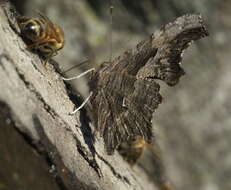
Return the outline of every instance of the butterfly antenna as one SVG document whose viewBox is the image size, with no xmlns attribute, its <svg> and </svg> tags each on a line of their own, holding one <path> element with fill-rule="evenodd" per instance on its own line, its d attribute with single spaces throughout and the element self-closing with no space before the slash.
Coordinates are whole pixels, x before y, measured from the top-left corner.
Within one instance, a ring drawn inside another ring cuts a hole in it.
<svg viewBox="0 0 231 190">
<path fill-rule="evenodd" d="M 88 60 L 84 60 L 86 61 L 83 61 L 78 64 L 71 67 L 65 71 L 64 71 L 60 74 L 64 74 L 75 68 L 80 66 L 90 61 Z"/>
<path fill-rule="evenodd" d="M 109 0 L 110 6 L 110 10 L 109 8 L 110 14 L 110 22 L 109 37 L 110 51 L 110 57 L 109 61 L 111 62 L 112 61 L 112 57 L 113 49 L 112 42 L 113 28 L 113 11 L 114 7 L 112 3 L 112 0 Z"/>
</svg>

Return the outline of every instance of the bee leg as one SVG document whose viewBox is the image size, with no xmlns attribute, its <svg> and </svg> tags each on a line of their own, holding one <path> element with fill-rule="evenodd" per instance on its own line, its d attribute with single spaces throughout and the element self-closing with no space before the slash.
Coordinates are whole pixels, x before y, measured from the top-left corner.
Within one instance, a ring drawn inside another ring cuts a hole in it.
<svg viewBox="0 0 231 190">
<path fill-rule="evenodd" d="M 58 53 L 58 51 L 53 51 L 52 56 L 52 57 L 57 55 Z"/>
<path fill-rule="evenodd" d="M 47 47 L 45 49 L 47 53 L 47 49 L 48 51 L 49 49 L 48 53 L 49 52 L 45 57 L 44 62 L 43 63 L 46 68 L 47 68 L 47 64 L 51 58 L 57 54 L 58 53 L 51 48 L 48 47 L 50 46 L 45 45 L 48 43 L 44 43 L 39 45 L 41 50 L 42 48 Z"/>
<path fill-rule="evenodd" d="M 29 50 L 38 49 L 39 45 L 37 42 L 29 45 L 27 45 L 27 49 Z"/>
<path fill-rule="evenodd" d="M 37 49 L 38 51 L 41 46 L 42 45 L 37 42 L 29 45 L 27 45 L 26 49 L 30 51 L 33 50 L 35 50 L 36 51 Z M 40 59 L 43 65 L 46 67 L 48 60 L 46 57 L 45 61 Z"/>
<path fill-rule="evenodd" d="M 49 61 L 53 56 L 53 52 L 52 52 L 47 56 L 46 56 L 44 64 L 46 66 Z"/>
<path fill-rule="evenodd" d="M 53 50 L 54 49 L 50 48 L 51 51 L 48 56 L 47 55 L 44 61 L 45 68 L 46 66 L 47 68 L 47 63 L 49 62 L 52 57 L 58 54 L 57 51 L 53 51 Z"/>
<path fill-rule="evenodd" d="M 44 66 L 47 71 L 47 66 L 49 61 L 50 60 L 46 58 L 46 59 L 42 61 L 42 63 Z"/>
<path fill-rule="evenodd" d="M 52 56 L 47 56 L 49 57 L 44 57 L 46 58 L 42 60 L 42 64 L 43 64 L 47 72 L 48 68 L 48 64 Z"/>
</svg>

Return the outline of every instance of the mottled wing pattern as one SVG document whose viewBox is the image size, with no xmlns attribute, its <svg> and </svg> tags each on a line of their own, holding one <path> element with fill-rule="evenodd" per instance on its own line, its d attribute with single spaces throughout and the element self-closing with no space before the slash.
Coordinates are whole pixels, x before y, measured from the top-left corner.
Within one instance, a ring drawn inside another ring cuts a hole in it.
<svg viewBox="0 0 231 190">
<path fill-rule="evenodd" d="M 192 41 L 199 39 L 208 35 L 208 33 L 204 26 L 202 19 L 200 15 L 184 15 L 173 22 L 163 27 L 158 31 L 152 35 L 147 40 L 140 43 L 132 50 L 126 51 L 122 56 L 117 58 L 111 63 L 103 64 L 101 69 L 95 72 L 91 78 L 89 83 L 90 89 L 94 92 L 91 101 L 92 106 L 93 120 L 100 134 L 104 139 L 106 150 L 110 155 L 122 143 L 130 138 L 138 136 L 142 137 L 147 143 L 151 143 L 153 134 L 151 121 L 153 113 L 161 102 L 160 87 L 157 81 L 161 80 L 170 86 L 176 85 L 179 81 L 180 77 L 184 75 L 184 71 L 181 65 L 183 51 L 189 46 Z"/>
<path fill-rule="evenodd" d="M 134 76 L 123 73 L 104 72 L 99 76 L 104 80 L 99 80 L 97 87 L 93 90 L 92 105 L 97 112 L 94 114 L 98 116 L 93 120 L 97 121 L 97 129 L 103 137 L 105 142 L 107 152 L 110 154 L 123 142 L 128 141 L 128 139 L 132 137 L 139 136 L 143 137 L 145 141 L 151 143 L 152 139 L 152 125 L 151 123 L 152 115 L 155 110 L 161 102 L 161 96 L 159 92 L 160 87 L 158 83 L 153 80 L 149 79 L 138 79 Z M 92 81 L 97 82 L 97 79 Z"/>
</svg>

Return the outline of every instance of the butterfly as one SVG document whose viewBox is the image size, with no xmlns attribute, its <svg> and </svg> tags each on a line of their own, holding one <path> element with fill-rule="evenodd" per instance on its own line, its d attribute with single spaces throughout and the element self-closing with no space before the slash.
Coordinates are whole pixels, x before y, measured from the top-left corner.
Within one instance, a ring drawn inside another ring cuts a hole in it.
<svg viewBox="0 0 231 190">
<path fill-rule="evenodd" d="M 162 97 L 160 93 L 160 86 L 158 82 L 160 79 L 170 86 L 174 86 L 178 83 L 180 79 L 185 73 L 181 65 L 183 52 L 192 42 L 208 35 L 206 28 L 200 15 L 185 15 L 178 18 L 173 22 L 164 26 L 158 31 L 151 35 L 150 38 L 141 42 L 132 50 L 125 51 L 123 55 L 110 62 L 105 62 L 98 71 L 95 71 L 90 78 L 89 84 L 92 94 L 90 101 L 92 105 L 92 116 L 97 130 L 104 140 L 106 150 L 108 154 L 112 154 L 121 144 L 137 137 L 141 137 L 147 143 L 153 143 L 152 118 L 153 114 L 162 101 Z"/>
</svg>

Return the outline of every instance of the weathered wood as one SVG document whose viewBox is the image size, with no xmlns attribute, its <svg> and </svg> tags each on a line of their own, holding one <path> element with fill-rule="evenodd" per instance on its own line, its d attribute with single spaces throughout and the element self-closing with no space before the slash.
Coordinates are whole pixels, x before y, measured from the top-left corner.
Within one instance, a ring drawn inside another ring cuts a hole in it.
<svg viewBox="0 0 231 190">
<path fill-rule="evenodd" d="M 155 189 L 154 184 L 149 181 L 145 173 L 140 172 L 139 168 L 135 171 L 141 173 L 137 177 L 133 170 L 122 159 L 119 155 L 109 156 L 104 152 L 103 143 L 100 139 L 93 140 L 90 125 L 83 110 L 73 116 L 68 115 L 75 107 L 67 93 L 66 86 L 51 64 L 45 68 L 38 56 L 27 50 L 25 45 L 22 40 L 12 29 L 1 5 L 0 10 L 0 76 L 1 80 L 0 87 L 1 117 L 2 120 L 0 128 L 1 132 L 5 138 L 3 142 L 7 144 L 7 140 L 13 137 L 8 133 L 4 132 L 4 127 L 11 127 L 11 130 L 16 130 L 21 136 L 27 140 L 25 144 L 31 145 L 30 149 L 43 159 L 44 161 L 48 160 L 47 173 L 51 172 L 52 176 L 59 181 L 58 186 L 62 189 L 97 189 L 101 190 L 116 189 Z M 23 158 L 29 156 L 23 154 L 25 147 L 20 143 L 16 143 L 14 149 L 18 149 L 18 153 L 10 155 L 10 157 L 19 157 Z M 28 160 L 28 164 L 33 167 L 35 177 L 33 179 L 38 180 L 40 171 L 45 167 L 34 166 Z M 16 171 L 13 164 L 9 163 L 6 167 L 10 171 Z M 28 184 L 20 187 L 31 188 L 30 184 L 37 184 L 28 180 Z M 15 180 L 8 176 L 9 180 L 12 184 Z M 4 125 L 8 122 L 12 123 L 12 125 Z M 3 8 L 9 10 L 5 4 Z M 93 145 L 98 153 L 94 152 Z M 7 150 L 10 152 L 11 147 Z"/>
<path fill-rule="evenodd" d="M 7 10 L 10 14 L 9 7 L 2 4 L 0 9 L 0 77 L 1 77 L 0 90 L 1 120 L 0 130 L 4 131 L 2 128 L 7 127 L 11 128 L 12 131 L 17 131 L 26 140 L 25 144 L 29 144 L 31 149 L 37 153 L 43 160 L 48 161 L 48 169 L 51 170 L 56 182 L 61 189 L 155 189 L 155 186 L 152 181 L 149 181 L 145 173 L 138 167 L 131 169 L 126 162 L 116 153 L 112 156 L 107 155 L 104 150 L 104 144 L 101 139 L 93 135 L 93 125 L 88 121 L 85 111 L 83 110 L 71 117 L 69 114 L 79 102 L 77 101 L 76 96 L 67 93 L 67 85 L 65 85 L 51 64 L 45 68 L 37 55 L 30 53 L 21 39 L 12 29 L 10 26 L 7 17 L 3 9 Z M 146 103 L 152 103 L 152 111 L 147 113 L 148 121 L 146 124 L 149 125 L 151 116 L 154 109 L 155 109 L 160 101 L 159 98 L 158 85 L 152 78 L 159 78 L 172 85 L 172 74 L 174 75 L 174 79 L 182 74 L 175 76 L 173 72 L 171 75 L 162 75 L 163 73 L 161 69 L 165 69 L 156 63 L 161 63 L 162 60 L 166 63 L 162 56 L 165 54 L 172 60 L 170 66 L 175 63 L 178 65 L 178 56 L 170 56 L 173 55 L 170 51 L 170 55 L 168 50 L 176 50 L 176 53 L 174 55 L 178 55 L 186 47 L 189 41 L 196 39 L 206 34 L 200 17 L 196 15 L 178 18 L 179 23 L 176 22 L 165 27 L 165 31 L 163 29 L 156 33 L 151 39 L 137 46 L 137 49 L 135 51 L 129 51 L 112 63 L 110 66 L 104 67 L 95 75 L 99 83 L 94 83 L 96 89 L 94 91 L 93 103 L 93 113 L 101 111 L 99 108 L 108 112 L 108 105 L 101 104 L 100 106 L 95 105 L 104 101 L 98 101 L 98 98 L 104 98 L 105 94 L 101 94 L 101 87 L 105 87 L 105 84 L 108 80 L 112 80 L 110 85 L 107 88 L 118 88 L 118 84 L 121 84 L 123 88 L 118 89 L 116 93 L 115 90 L 112 92 L 123 97 L 125 91 L 127 93 L 127 99 L 125 99 L 125 107 L 129 107 L 130 101 L 135 101 L 144 90 L 149 90 L 148 95 L 151 93 L 151 90 L 156 93 L 146 100 L 143 97 L 141 101 L 147 101 Z M 154 57 L 154 63 L 157 64 L 157 69 L 161 75 L 156 75 L 158 72 L 154 70 L 154 73 L 147 73 L 144 65 L 151 68 L 153 65 L 152 59 L 150 57 Z M 95 123 L 100 123 L 96 121 L 104 120 L 104 117 L 94 114 Z M 121 107 L 121 99 L 115 100 L 119 107 L 115 107 L 119 110 L 124 108 Z M 15 148 L 19 150 L 23 150 L 24 148 L 22 144 L 15 144 Z M 23 157 L 23 151 L 19 151 L 17 155 L 11 155 L 12 156 Z M 10 133 L 5 133 L 5 140 L 11 138 Z M 121 74 L 125 67 L 128 66 L 126 73 Z M 109 103 L 113 97 L 107 96 L 106 99 L 109 99 Z M 182 44 L 174 40 L 179 40 L 181 42 L 182 38 L 184 42 Z M 127 83 L 118 83 L 119 80 L 128 82 Z M 34 171 L 40 170 L 38 166 L 34 168 Z M 158 97 L 156 101 L 152 102 L 153 98 Z M 147 128 L 147 132 L 150 132 L 151 128 Z M 107 126 L 101 126 L 104 130 Z M 131 108 L 137 109 L 136 105 Z M 105 68 L 110 70 L 104 72 Z M 139 76 L 138 80 L 134 76 Z M 118 114 L 116 109 L 114 114 Z M 105 141 L 107 146 L 109 142 Z M 167 39 L 172 39 L 166 42 Z M 135 94 L 131 97 L 130 94 Z M 167 39 L 165 38 L 168 33 Z M 194 31 L 193 29 L 199 29 Z M 127 77 L 133 75 L 133 77 Z M 148 77 L 150 80 L 146 80 Z"/>
</svg>

